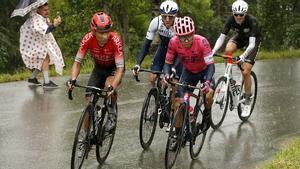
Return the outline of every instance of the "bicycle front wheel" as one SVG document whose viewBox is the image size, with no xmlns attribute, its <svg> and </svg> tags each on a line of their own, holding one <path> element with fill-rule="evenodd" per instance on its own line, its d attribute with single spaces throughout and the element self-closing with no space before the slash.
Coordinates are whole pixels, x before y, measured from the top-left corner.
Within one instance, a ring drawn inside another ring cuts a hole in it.
<svg viewBox="0 0 300 169">
<path fill-rule="evenodd" d="M 142 109 L 140 119 L 139 133 L 140 143 L 143 148 L 144 149 L 148 149 L 151 144 L 152 143 L 156 128 L 158 115 L 158 100 L 157 96 L 158 94 L 156 88 L 152 88 L 145 99 Z"/>
<path fill-rule="evenodd" d="M 105 131 L 105 123 L 108 119 L 108 112 L 106 108 L 104 109 L 103 110 L 102 115 L 103 115 L 100 123 L 98 127 L 97 139 L 96 146 L 96 153 L 97 161 L 101 164 L 103 164 L 107 158 L 113 144 L 116 128 L 116 127 L 110 131 Z M 116 114 L 118 114 L 118 107 L 116 103 Z M 117 116 L 116 119 L 116 124 L 115 124 L 117 127 Z"/>
<path fill-rule="evenodd" d="M 165 160 L 165 168 L 167 169 L 171 169 L 175 163 L 177 156 L 178 155 L 185 140 L 184 129 L 186 125 L 185 113 L 187 110 L 186 104 L 184 103 L 182 103 L 177 110 L 173 119 L 171 125 L 169 133 L 166 147 Z"/>
<path fill-rule="evenodd" d="M 238 114 L 239 118 L 243 121 L 247 121 L 248 119 L 251 115 L 255 106 L 257 94 L 257 77 L 256 75 L 252 70 L 250 75 L 251 77 L 251 94 L 252 94 L 250 98 L 251 102 L 250 103 L 250 113 L 246 115 L 246 116 L 242 114 L 244 110 L 245 106 L 243 103 L 239 103 L 238 106 Z M 244 81 L 242 82 L 241 91 L 244 91 Z"/>
<path fill-rule="evenodd" d="M 202 95 L 199 99 L 197 99 L 195 107 L 193 113 L 197 115 L 195 121 L 191 123 L 192 130 L 193 134 L 193 137 L 190 143 L 190 155 L 192 159 L 196 159 L 198 155 L 199 155 L 204 143 L 206 136 L 206 131 L 202 131 L 201 132 L 200 127 L 203 122 L 203 112 L 205 108 L 204 105 L 204 99 Z"/>
<path fill-rule="evenodd" d="M 80 169 L 82 166 L 87 154 L 88 138 L 89 129 L 84 129 L 83 123 L 85 118 L 85 117 L 89 115 L 89 111 L 91 111 L 92 107 L 91 105 L 88 105 L 83 111 L 79 120 L 75 134 L 72 151 L 71 164 L 71 169 Z"/>
<path fill-rule="evenodd" d="M 216 129 L 220 127 L 223 122 L 228 108 L 229 102 L 229 92 L 227 82 L 227 78 L 223 76 L 223 77 L 220 78 L 217 83 L 214 91 L 213 102 L 211 110 L 210 122 L 213 129 Z"/>
</svg>

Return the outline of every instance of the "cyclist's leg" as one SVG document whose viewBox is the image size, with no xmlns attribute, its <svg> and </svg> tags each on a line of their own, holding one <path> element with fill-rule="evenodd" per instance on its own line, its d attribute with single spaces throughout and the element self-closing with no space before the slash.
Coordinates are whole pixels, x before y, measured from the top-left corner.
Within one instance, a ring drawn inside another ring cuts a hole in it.
<svg viewBox="0 0 300 169">
<path fill-rule="evenodd" d="M 225 52 L 225 54 L 229 55 L 228 54 L 232 55 L 236 50 L 239 46 L 239 42 L 238 44 L 240 38 L 239 37 L 237 33 L 235 36 L 234 34 L 233 38 L 232 36 L 226 45 Z"/>
<path fill-rule="evenodd" d="M 255 63 L 255 59 L 259 49 L 260 45 L 260 38 L 256 38 L 256 43 L 254 48 L 251 53 L 247 56 L 246 57 L 245 61 L 242 66 L 243 70 L 244 69 L 242 73 L 243 74 L 244 82 L 245 95 L 247 96 L 251 96 L 251 83 L 252 85 L 251 78 L 251 73 L 252 67 L 253 67 Z"/>
<path fill-rule="evenodd" d="M 88 86 L 94 86 L 99 88 L 103 88 L 105 80 L 103 76 L 103 70 L 98 66 L 96 64 L 92 72 L 88 81 Z M 85 99 L 86 101 L 86 105 L 88 105 L 90 101 L 92 92 L 88 89 L 86 89 Z M 89 126 L 89 122 L 88 113 L 87 113 L 84 119 L 83 125 L 86 130 Z"/>
<path fill-rule="evenodd" d="M 167 50 L 167 49 L 160 45 L 159 45 L 152 61 L 151 68 L 152 71 L 162 71 L 163 69 L 164 64 L 165 62 L 165 58 Z M 155 86 L 155 82 L 157 78 L 158 78 L 156 74 L 152 74 L 151 72 L 149 79 L 150 82 L 153 88 Z"/>
</svg>

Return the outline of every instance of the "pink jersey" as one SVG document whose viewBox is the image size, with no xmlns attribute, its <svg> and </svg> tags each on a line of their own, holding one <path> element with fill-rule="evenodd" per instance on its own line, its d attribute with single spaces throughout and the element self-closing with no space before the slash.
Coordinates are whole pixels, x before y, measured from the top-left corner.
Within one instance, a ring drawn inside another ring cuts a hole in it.
<svg viewBox="0 0 300 169">
<path fill-rule="evenodd" d="M 83 37 L 81 42 L 80 47 L 77 53 L 77 57 L 84 59 L 87 51 L 89 48 L 91 56 L 94 60 L 96 64 L 101 65 L 99 66 L 109 68 L 112 67 L 124 67 L 123 47 L 123 43 L 121 39 L 116 33 L 112 32 L 109 33 L 109 37 L 107 42 L 103 47 L 99 46 L 97 41 L 95 37 L 92 32 L 89 32 Z"/>
<path fill-rule="evenodd" d="M 168 49 L 165 62 L 169 64 L 173 64 L 174 63 L 174 59 L 176 55 L 178 56 L 185 69 L 193 73 L 198 73 L 206 69 L 207 65 L 214 63 L 214 61 L 210 45 L 208 41 L 205 37 L 198 35 L 194 35 L 193 42 L 192 46 L 189 48 L 185 48 L 181 43 L 178 37 L 178 36 L 173 37 L 170 41 L 168 45 Z"/>
</svg>

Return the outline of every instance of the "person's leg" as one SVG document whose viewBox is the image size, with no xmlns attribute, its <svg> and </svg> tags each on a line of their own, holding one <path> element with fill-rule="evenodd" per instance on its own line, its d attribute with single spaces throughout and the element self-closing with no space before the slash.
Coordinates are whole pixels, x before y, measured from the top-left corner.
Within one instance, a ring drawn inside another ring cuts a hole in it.
<svg viewBox="0 0 300 169">
<path fill-rule="evenodd" d="M 109 111 L 107 123 L 105 125 L 106 130 L 109 131 L 110 131 L 116 127 L 117 115 L 117 89 L 121 82 L 120 82 L 117 87 L 114 91 L 111 96 L 111 102 L 112 102 L 110 106 L 108 107 Z M 105 83 L 105 88 L 106 88 L 113 83 L 115 77 L 114 75 L 114 71 L 110 71 L 112 72 L 109 72 L 109 76 L 106 78 Z"/>
<path fill-rule="evenodd" d="M 163 65 L 164 67 L 166 53 L 167 49 L 166 50 L 163 46 L 159 45 L 153 59 L 151 66 L 151 70 L 154 71 L 158 71 L 158 72 L 163 70 Z M 155 83 L 157 79 L 158 78 L 156 74 L 151 73 L 149 77 L 149 80 L 153 88 L 155 85 Z"/>
<path fill-rule="evenodd" d="M 49 69 L 49 64 L 50 62 L 49 55 L 47 55 L 43 62 L 42 66 L 42 70 L 44 79 L 44 84 L 48 84 L 50 82 L 49 77 L 49 71 L 48 73 Z"/>
<path fill-rule="evenodd" d="M 36 85 L 41 85 L 41 83 L 37 80 L 37 76 L 40 71 L 37 69 L 33 69 L 32 73 L 29 79 L 28 78 L 28 82 Z"/>
</svg>

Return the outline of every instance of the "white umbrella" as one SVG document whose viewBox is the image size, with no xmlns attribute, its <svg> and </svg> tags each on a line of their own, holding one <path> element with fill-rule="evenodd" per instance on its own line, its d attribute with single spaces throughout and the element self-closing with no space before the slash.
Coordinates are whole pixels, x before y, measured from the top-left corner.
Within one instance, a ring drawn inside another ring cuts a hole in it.
<svg viewBox="0 0 300 169">
<path fill-rule="evenodd" d="M 49 1 L 47 0 L 20 0 L 20 1 L 17 6 L 16 8 L 11 15 L 11 17 L 18 16 L 22 16 L 22 17 L 26 15 L 28 13 L 34 9 L 35 9 L 43 5 Z"/>
</svg>

